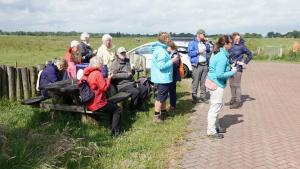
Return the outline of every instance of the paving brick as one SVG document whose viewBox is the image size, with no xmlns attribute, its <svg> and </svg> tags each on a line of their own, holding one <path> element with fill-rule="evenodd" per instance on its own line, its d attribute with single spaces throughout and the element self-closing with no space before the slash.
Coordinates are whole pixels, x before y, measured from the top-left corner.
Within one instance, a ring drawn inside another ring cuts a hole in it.
<svg viewBox="0 0 300 169">
<path fill-rule="evenodd" d="M 243 107 L 236 110 L 230 109 L 226 106 L 223 107 L 219 116 L 221 125 L 227 129 L 227 133 L 224 134 L 225 138 L 221 140 L 211 140 L 206 137 L 207 113 L 209 108 L 209 104 L 198 103 L 194 108 L 195 111 L 191 114 L 191 121 L 188 127 L 189 134 L 186 135 L 186 141 L 182 146 L 192 145 L 192 149 L 182 156 L 179 168 L 227 168 L 231 169 L 236 168 L 240 169 L 261 168 L 293 168 L 300 169 L 300 115 L 299 111 L 300 105 L 300 65 L 294 64 L 253 62 L 248 65 L 243 74 L 242 81 L 242 89 L 244 101 Z M 228 86 L 225 91 L 225 103 L 230 99 L 230 90 Z M 184 81 L 184 83 L 191 83 L 190 78 L 189 81 Z"/>
</svg>

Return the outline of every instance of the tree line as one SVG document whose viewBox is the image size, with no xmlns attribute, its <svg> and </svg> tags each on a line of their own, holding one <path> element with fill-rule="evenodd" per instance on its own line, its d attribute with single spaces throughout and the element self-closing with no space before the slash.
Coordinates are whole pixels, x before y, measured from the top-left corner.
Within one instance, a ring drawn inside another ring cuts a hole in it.
<svg viewBox="0 0 300 169">
<path fill-rule="evenodd" d="M 31 36 L 80 36 L 81 32 L 72 31 L 68 32 L 59 31 L 57 32 L 37 31 L 33 32 L 27 31 L 18 31 L 12 32 L 4 31 L 0 30 L 0 35 L 10 35 Z M 265 38 L 300 38 L 300 31 L 294 30 L 295 31 L 288 32 L 284 34 L 282 34 L 278 32 L 268 32 Z M 158 35 L 156 34 L 134 34 L 126 33 L 117 32 L 113 33 L 109 33 L 114 37 L 155 37 Z M 189 33 L 180 33 L 170 32 L 171 37 L 193 37 L 196 35 Z M 255 33 L 247 33 L 243 34 L 244 39 L 245 38 L 263 38 L 265 37 L 261 34 Z M 100 37 L 105 33 L 90 33 L 91 36 L 96 37 Z M 216 34 L 212 35 L 208 35 L 208 37 L 217 37 L 218 35 L 219 34 Z"/>
</svg>

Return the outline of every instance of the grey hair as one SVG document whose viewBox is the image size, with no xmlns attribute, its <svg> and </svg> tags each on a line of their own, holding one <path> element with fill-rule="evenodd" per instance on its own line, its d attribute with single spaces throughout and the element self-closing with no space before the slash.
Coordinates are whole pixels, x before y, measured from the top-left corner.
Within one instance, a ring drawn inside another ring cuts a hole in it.
<svg viewBox="0 0 300 169">
<path fill-rule="evenodd" d="M 93 56 L 90 60 L 90 62 L 89 66 L 96 68 L 100 68 L 103 64 L 103 61 L 101 57 L 94 56 L 94 58 Z"/>
</svg>

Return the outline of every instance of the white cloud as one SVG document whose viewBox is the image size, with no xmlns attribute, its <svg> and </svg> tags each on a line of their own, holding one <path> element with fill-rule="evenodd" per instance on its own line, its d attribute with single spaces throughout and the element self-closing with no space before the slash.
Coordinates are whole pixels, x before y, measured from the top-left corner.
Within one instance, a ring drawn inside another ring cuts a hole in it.
<svg viewBox="0 0 300 169">
<path fill-rule="evenodd" d="M 265 33 L 269 31 L 274 31 L 285 32 L 300 28 L 300 20 L 298 19 L 300 15 L 300 1 L 292 0 L 286 2 L 278 0 L 267 0 L 263 1 L 259 0 L 248 1 L 244 0 L 226 0 L 228 1 L 214 0 L 207 1 L 199 0 L 188 0 L 184 1 L 176 0 L 129 0 L 125 1 L 111 0 L 91 0 L 87 1 L 79 0 L 56 0 L 48 1 L 30 0 L 26 1 L 16 0 L 0 0 L 0 29 L 8 31 L 24 30 L 25 31 L 70 31 L 107 32 L 154 33 L 159 31 L 178 32 L 188 32 L 193 33 L 200 28 L 205 28 L 208 34 L 221 33 L 229 33 L 233 31 Z"/>
</svg>

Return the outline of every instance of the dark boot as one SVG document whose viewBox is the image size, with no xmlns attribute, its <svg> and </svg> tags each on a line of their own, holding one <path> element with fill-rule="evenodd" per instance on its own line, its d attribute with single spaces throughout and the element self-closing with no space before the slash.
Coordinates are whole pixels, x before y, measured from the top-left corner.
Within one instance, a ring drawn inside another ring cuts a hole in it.
<svg viewBox="0 0 300 169">
<path fill-rule="evenodd" d="M 235 99 L 231 99 L 230 101 L 225 103 L 225 106 L 230 106 L 234 104 L 235 103 Z"/>
<path fill-rule="evenodd" d="M 235 102 L 234 104 L 230 105 L 230 109 L 237 109 L 241 107 L 242 106 L 242 102 Z"/>
<path fill-rule="evenodd" d="M 216 128 L 217 133 L 226 133 L 226 129 L 224 128 Z"/>
<path fill-rule="evenodd" d="M 192 93 L 192 97 L 193 103 L 198 103 L 199 100 L 197 96 L 193 94 Z"/>
</svg>

